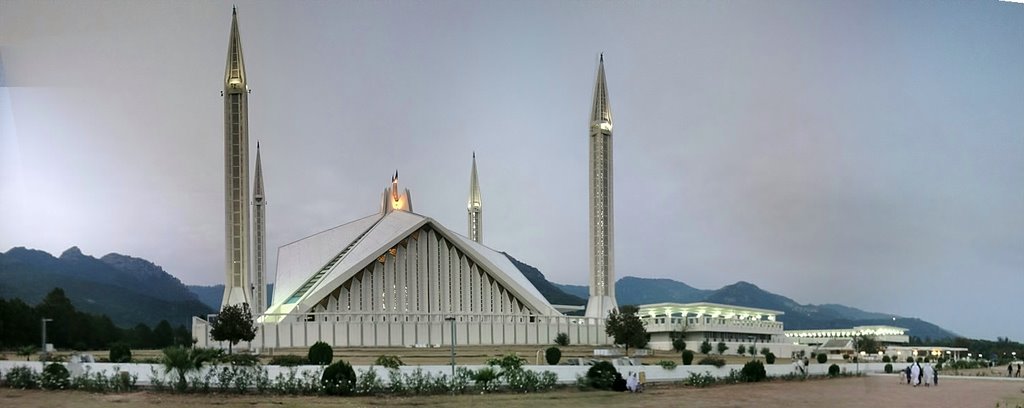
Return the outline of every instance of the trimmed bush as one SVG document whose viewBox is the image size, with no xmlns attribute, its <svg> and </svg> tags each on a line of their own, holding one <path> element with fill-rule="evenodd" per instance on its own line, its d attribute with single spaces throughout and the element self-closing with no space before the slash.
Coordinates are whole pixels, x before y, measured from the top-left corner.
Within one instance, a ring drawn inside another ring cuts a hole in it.
<svg viewBox="0 0 1024 408">
<path fill-rule="evenodd" d="M 887 373 L 891 374 L 893 371 L 893 367 L 891 363 L 887 363 L 884 367 L 884 372 Z"/>
<path fill-rule="evenodd" d="M 558 333 L 554 341 L 558 345 L 564 347 L 569 346 L 570 343 L 568 334 L 563 332 L 564 333 Z"/>
<path fill-rule="evenodd" d="M 772 353 L 767 353 L 769 354 L 765 355 L 765 362 L 768 364 L 774 364 L 776 359 L 776 356 Z"/>
<path fill-rule="evenodd" d="M 691 365 L 693 361 L 694 357 L 694 352 L 690 350 L 684 350 L 682 353 L 682 361 L 684 365 Z"/>
<path fill-rule="evenodd" d="M 672 340 L 673 351 L 674 350 L 678 352 L 681 352 L 687 348 L 686 344 L 685 339 L 684 337 L 677 337 Z"/>
<path fill-rule="evenodd" d="M 834 377 L 839 375 L 840 373 L 840 368 L 837 364 L 833 364 L 829 366 L 828 371 L 828 375 Z"/>
<path fill-rule="evenodd" d="M 269 365 L 285 366 L 286 367 L 297 366 L 307 364 L 308 362 L 306 358 L 302 356 L 292 355 L 279 355 L 271 358 Z"/>
<path fill-rule="evenodd" d="M 822 364 L 826 363 L 828 359 L 828 355 L 823 353 L 819 354 L 817 354 L 816 358 L 818 363 Z"/>
<path fill-rule="evenodd" d="M 110 346 L 109 357 L 110 362 L 115 363 L 130 363 L 132 359 L 132 353 L 129 346 L 124 343 L 115 343 Z"/>
<path fill-rule="evenodd" d="M 67 389 L 70 385 L 70 376 L 69 372 L 62 364 L 56 363 L 51 363 L 45 367 L 41 376 L 40 377 L 40 384 L 42 388 L 51 390 L 60 389 Z"/>
<path fill-rule="evenodd" d="M 759 382 L 764 380 L 768 377 L 763 363 L 757 360 L 753 360 L 746 363 L 740 371 L 740 379 L 745 382 Z"/>
<path fill-rule="evenodd" d="M 711 365 L 720 368 L 726 364 L 724 358 L 714 357 L 709 356 L 701 359 L 698 363 L 698 365 Z"/>
<path fill-rule="evenodd" d="M 397 356 L 393 355 L 382 355 L 377 358 L 374 365 L 379 365 L 385 367 L 389 369 L 397 369 L 404 364 L 401 359 Z"/>
<path fill-rule="evenodd" d="M 318 341 L 312 345 L 309 349 L 307 358 L 309 363 L 319 365 L 329 365 L 333 360 L 333 350 L 330 345 L 322 341 Z"/>
<path fill-rule="evenodd" d="M 882 362 L 888 363 L 892 362 L 892 360 L 889 355 L 884 355 L 882 359 Z"/>
<path fill-rule="evenodd" d="M 562 354 L 559 348 L 555 347 L 551 347 L 545 350 L 545 356 L 546 362 L 550 365 L 557 365 L 559 362 Z"/>
<path fill-rule="evenodd" d="M 913 363 L 914 361 L 913 357 L 912 356 L 908 356 L 905 361 L 908 363 Z"/>
<path fill-rule="evenodd" d="M 353 368 L 346 361 L 341 360 L 331 364 L 325 369 L 321 378 L 321 384 L 325 392 L 330 395 L 349 395 L 354 392 L 357 378 Z"/>
<path fill-rule="evenodd" d="M 590 386 L 597 389 L 611 390 L 616 379 L 618 372 L 610 362 L 605 361 L 601 361 L 592 366 L 587 372 L 586 377 Z"/>
</svg>

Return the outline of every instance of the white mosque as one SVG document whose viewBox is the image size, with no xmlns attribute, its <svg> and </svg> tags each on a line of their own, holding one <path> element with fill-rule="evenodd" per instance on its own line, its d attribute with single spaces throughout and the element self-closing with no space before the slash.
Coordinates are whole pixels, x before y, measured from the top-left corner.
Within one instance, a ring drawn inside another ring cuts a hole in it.
<svg viewBox="0 0 1024 408">
<path fill-rule="evenodd" d="M 462 235 L 424 214 L 414 212 L 410 190 L 400 190 L 397 171 L 383 192 L 378 212 L 279 247 L 272 303 L 264 306 L 266 289 L 264 193 L 258 145 L 252 205 L 249 209 L 247 86 L 237 16 L 233 11 L 225 77 L 225 207 L 226 254 L 224 306 L 248 303 L 258 316 L 257 337 L 247 346 L 260 349 L 310 346 L 320 340 L 337 347 L 403 347 L 451 344 L 470 345 L 551 345 L 558 333 L 567 333 L 572 344 L 607 345 L 612 342 L 605 332 L 606 314 L 618 308 L 614 291 L 614 237 L 612 155 L 612 120 L 602 55 L 599 61 L 589 128 L 590 166 L 590 294 L 584 316 L 566 316 L 562 312 L 571 308 L 552 305 L 505 255 L 483 244 L 483 206 L 474 154 L 470 178 L 467 235 Z M 659 304 L 639 306 L 654 348 L 669 348 L 674 333 L 686 332 L 693 348 L 705 338 L 733 342 L 752 342 L 789 351 L 781 323 L 774 320 L 782 312 L 711 304 Z M 200 347 L 218 346 L 209 336 L 209 320 L 195 317 L 192 332 Z M 250 255 L 250 241 L 256 244 Z"/>
</svg>

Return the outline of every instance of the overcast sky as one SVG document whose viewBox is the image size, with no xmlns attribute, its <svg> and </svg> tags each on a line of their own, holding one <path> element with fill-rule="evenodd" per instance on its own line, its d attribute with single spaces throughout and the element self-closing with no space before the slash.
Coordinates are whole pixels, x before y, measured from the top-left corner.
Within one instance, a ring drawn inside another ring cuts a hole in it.
<svg viewBox="0 0 1024 408">
<path fill-rule="evenodd" d="M 574 1 L 540 2 L 411 1 L 237 2 L 248 79 L 251 145 L 261 142 L 267 198 L 269 269 L 274 272 L 278 246 L 377 211 L 381 192 L 397 168 L 402 187 L 412 190 L 414 210 L 464 234 L 471 154 L 476 151 L 484 203 L 484 243 L 540 268 L 552 281 L 585 285 L 588 274 L 588 123 L 598 54 L 603 51 L 614 118 L 615 235 L 616 276 L 666 277 L 711 290 L 743 279 L 804 303 L 841 303 L 873 311 L 920 317 L 969 337 L 1024 336 L 1024 5 L 992 2 Z M 94 257 L 114 251 L 150 259 L 189 284 L 215 284 L 224 281 L 223 103 L 221 97 L 231 12 L 228 2 L 0 1 L 0 252 L 21 245 L 58 253 L 75 244 Z"/>
</svg>

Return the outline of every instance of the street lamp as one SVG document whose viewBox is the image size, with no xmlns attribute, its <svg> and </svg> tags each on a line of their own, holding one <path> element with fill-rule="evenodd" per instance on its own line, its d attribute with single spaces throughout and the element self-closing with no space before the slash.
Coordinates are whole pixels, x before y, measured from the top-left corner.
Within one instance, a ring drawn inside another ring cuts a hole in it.
<svg viewBox="0 0 1024 408">
<path fill-rule="evenodd" d="M 41 335 L 42 347 L 42 354 L 41 361 L 45 367 L 45 363 L 48 352 L 46 346 L 46 323 L 53 321 L 53 319 L 47 318 L 42 318 L 41 321 L 42 331 Z"/>
<path fill-rule="evenodd" d="M 444 320 L 450 322 L 451 326 L 451 370 L 452 378 L 454 378 L 455 372 L 455 346 L 456 338 L 455 317 L 446 317 Z"/>
</svg>

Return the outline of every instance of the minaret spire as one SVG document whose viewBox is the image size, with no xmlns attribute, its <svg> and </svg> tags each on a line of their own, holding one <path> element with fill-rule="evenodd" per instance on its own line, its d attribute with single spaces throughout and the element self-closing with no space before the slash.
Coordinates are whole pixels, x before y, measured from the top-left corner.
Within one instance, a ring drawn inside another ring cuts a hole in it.
<svg viewBox="0 0 1024 408">
<path fill-rule="evenodd" d="M 225 201 L 226 279 L 222 307 L 250 302 L 250 223 L 248 133 L 247 86 L 236 10 L 233 8 L 224 81 L 224 119 L 225 141 L 224 148 L 225 162 Z"/>
<path fill-rule="evenodd" d="M 476 161 L 474 151 L 472 161 L 472 165 L 470 181 L 470 190 L 467 207 L 468 215 L 468 237 L 478 243 L 482 243 L 482 200 L 479 186 Z"/>
<path fill-rule="evenodd" d="M 267 307 L 266 301 L 267 297 L 266 292 L 267 285 L 266 276 L 266 232 L 265 209 L 265 200 L 261 162 L 260 145 L 257 141 L 257 148 L 254 177 L 253 200 L 254 212 L 253 217 L 254 267 L 253 280 L 254 288 L 252 294 L 252 311 L 257 315 L 264 313 Z"/>
<path fill-rule="evenodd" d="M 612 116 L 609 101 L 602 53 L 599 58 L 599 63 L 593 98 L 593 103 L 589 130 L 590 170 L 590 235 L 590 266 L 591 272 L 588 304 L 585 313 L 587 317 L 607 317 L 610 311 L 618 309 L 615 297 L 613 192 L 612 127 Z"/>
</svg>

